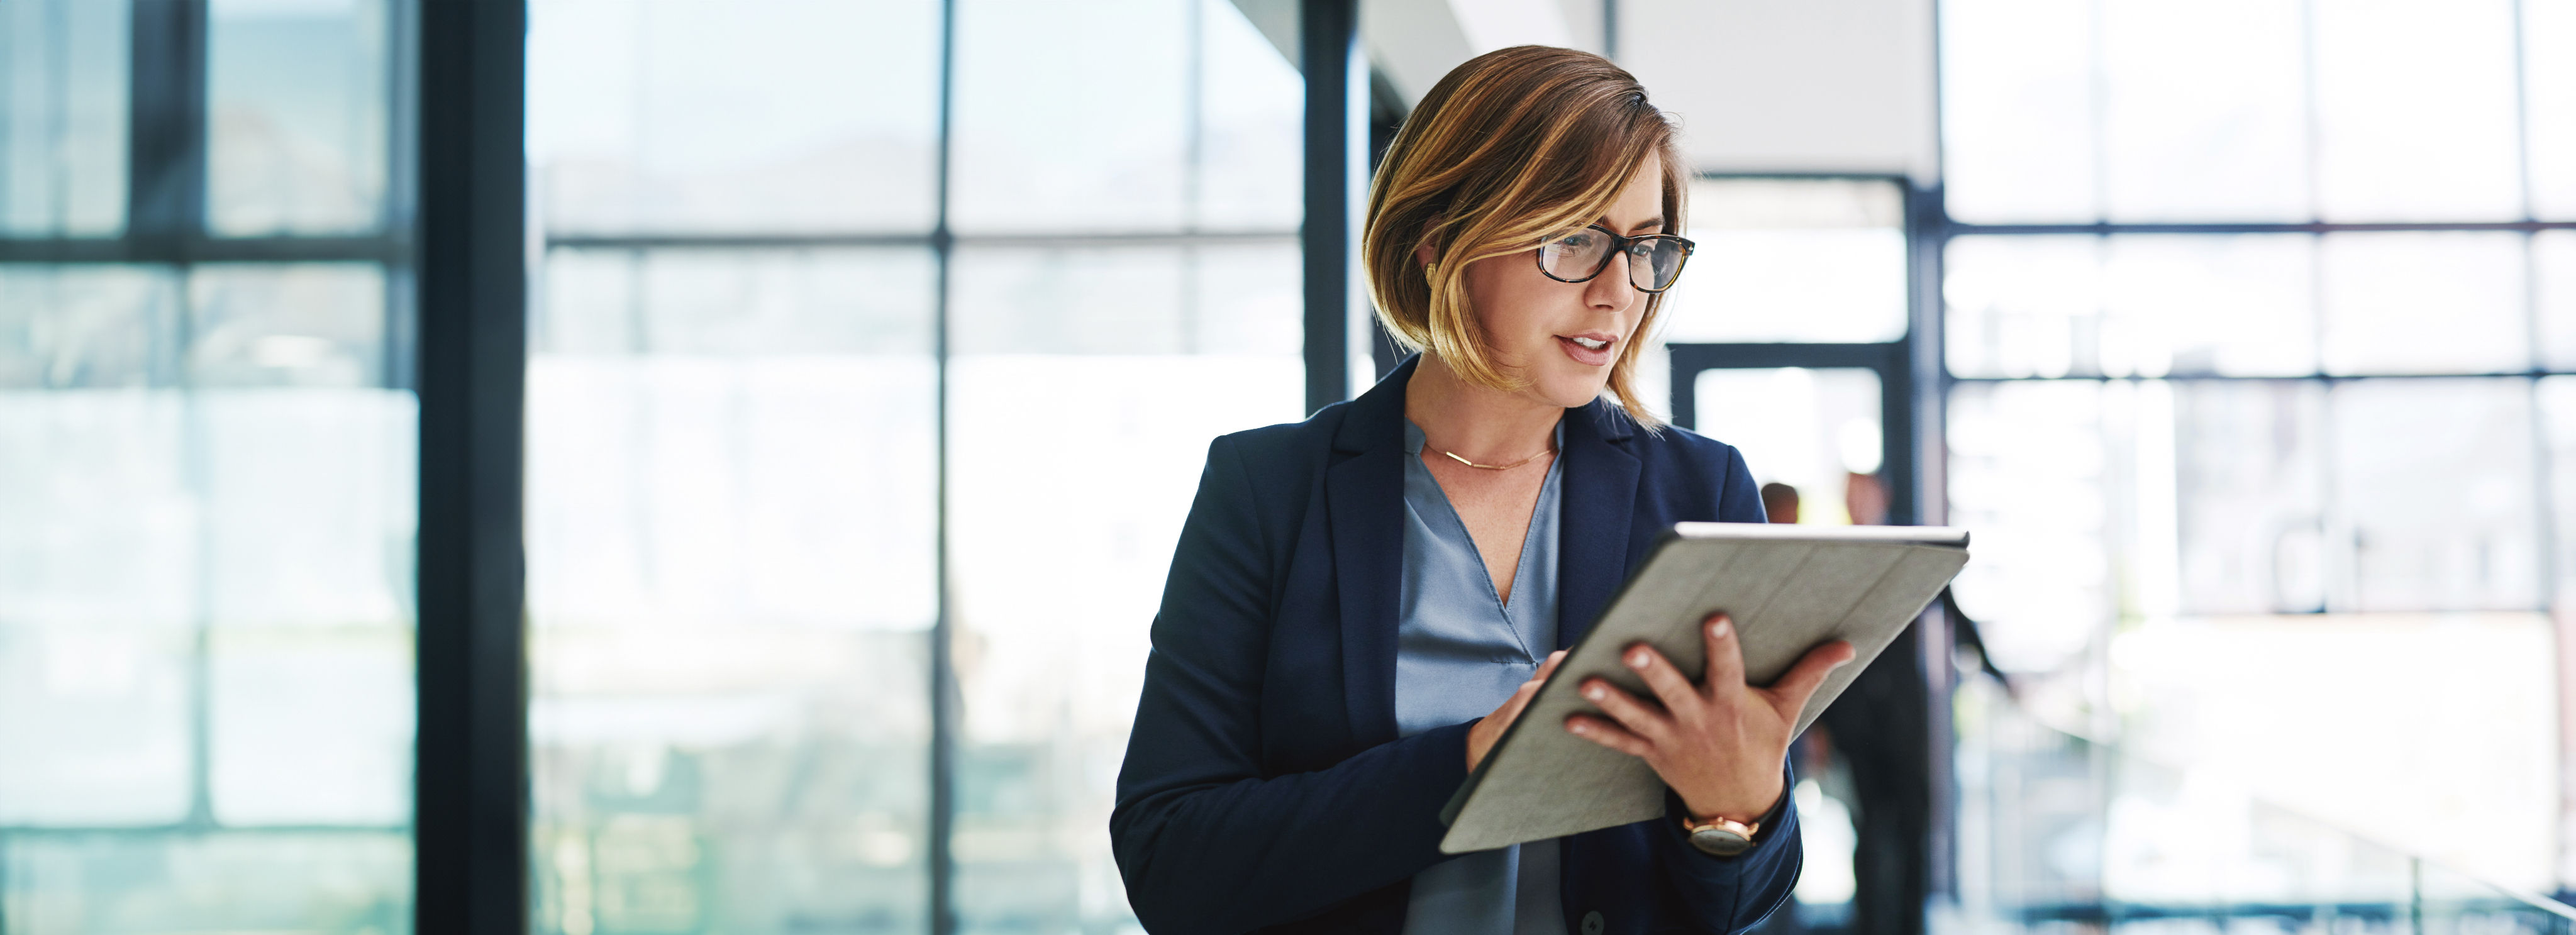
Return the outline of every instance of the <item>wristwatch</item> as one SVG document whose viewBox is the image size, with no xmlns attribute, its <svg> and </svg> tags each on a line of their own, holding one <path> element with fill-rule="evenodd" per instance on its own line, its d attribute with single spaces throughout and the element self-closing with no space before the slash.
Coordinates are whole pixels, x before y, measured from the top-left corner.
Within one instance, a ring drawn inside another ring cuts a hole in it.
<svg viewBox="0 0 2576 935">
<path fill-rule="evenodd" d="M 1685 814 L 1681 820 L 1690 844 L 1702 852 L 1716 856 L 1729 857 L 1743 853 L 1754 845 L 1754 838 L 1760 828 L 1760 823 L 1747 824 L 1720 817 L 1700 822 Z"/>
</svg>

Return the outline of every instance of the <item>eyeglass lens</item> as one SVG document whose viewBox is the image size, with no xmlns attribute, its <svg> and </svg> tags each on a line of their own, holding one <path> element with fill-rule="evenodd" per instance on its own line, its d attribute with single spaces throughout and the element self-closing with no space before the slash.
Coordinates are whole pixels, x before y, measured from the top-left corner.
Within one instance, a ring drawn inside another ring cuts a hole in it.
<svg viewBox="0 0 2576 935">
<path fill-rule="evenodd" d="M 1549 239 L 1540 249 L 1540 265 L 1552 277 L 1566 281 L 1582 281 L 1600 273 L 1608 265 L 1609 253 L 1615 245 L 1615 238 L 1597 229 L 1584 229 Z M 1658 291 L 1669 288 L 1677 277 L 1688 251 L 1680 239 L 1669 237 L 1648 237 L 1629 241 L 1627 245 L 1629 256 L 1628 273 L 1632 283 L 1641 290 Z"/>
</svg>

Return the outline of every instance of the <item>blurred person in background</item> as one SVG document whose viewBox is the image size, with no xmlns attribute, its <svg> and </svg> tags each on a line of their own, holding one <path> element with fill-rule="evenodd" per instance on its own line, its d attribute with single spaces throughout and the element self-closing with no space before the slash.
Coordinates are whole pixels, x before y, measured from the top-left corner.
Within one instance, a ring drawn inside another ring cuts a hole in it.
<svg viewBox="0 0 2576 935">
<path fill-rule="evenodd" d="M 1111 824 L 1114 848 L 1137 918 L 1153 933 L 1366 931 L 1418 935 L 1745 930 L 1779 908 L 1795 886 L 1801 853 L 1785 758 L 1794 717 L 1825 674 L 1854 655 L 1847 642 L 1816 647 L 1771 689 L 1747 687 L 1732 623 L 1721 613 L 1702 621 L 1710 665 L 1700 681 L 1642 645 L 1624 657 L 1655 691 L 1636 698 L 1597 678 L 1577 683 L 1600 710 L 1552 725 L 1646 760 L 1668 784 L 1666 818 L 1456 857 L 1439 852 L 1442 808 L 1666 527 L 1677 521 L 1760 522 L 1763 505 L 1735 448 L 1659 422 L 1638 399 L 1632 377 L 1660 302 L 1693 248 L 1678 232 L 1687 178 L 1669 121 L 1630 74 L 1588 52 L 1522 45 L 1473 58 L 1436 84 L 1400 129 L 1372 188 L 1362 258 L 1381 323 L 1417 354 L 1356 400 L 1326 407 L 1304 422 L 1232 434 L 1214 441 L 1167 582 Z"/>
<path fill-rule="evenodd" d="M 1782 482 L 1772 482 L 1761 485 L 1760 494 L 1767 521 L 1772 523 L 1795 524 L 1800 521 L 1800 495 L 1795 487 Z"/>
</svg>

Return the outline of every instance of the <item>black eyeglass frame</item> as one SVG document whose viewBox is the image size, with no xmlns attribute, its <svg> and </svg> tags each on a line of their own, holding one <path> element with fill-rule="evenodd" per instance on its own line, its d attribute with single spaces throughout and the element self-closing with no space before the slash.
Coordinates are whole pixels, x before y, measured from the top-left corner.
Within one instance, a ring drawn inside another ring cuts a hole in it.
<svg viewBox="0 0 2576 935">
<path fill-rule="evenodd" d="M 1601 263 L 1587 275 L 1573 279 L 1558 277 L 1548 270 L 1545 260 L 1547 242 L 1542 242 L 1537 250 L 1533 251 L 1534 260 L 1542 274 L 1555 281 L 1570 283 L 1588 282 L 1602 274 L 1613 259 L 1628 253 L 1633 245 L 1651 240 L 1670 240 L 1681 245 L 1682 255 L 1673 272 L 1673 281 L 1657 289 L 1635 283 L 1633 261 L 1630 270 L 1631 287 L 1650 294 L 1659 294 L 1669 290 L 1674 285 L 1696 248 L 1695 242 L 1678 235 L 1660 234 L 1625 236 L 1596 223 L 1587 226 L 1587 230 L 1597 230 L 1611 238 L 1612 248 L 1604 252 Z"/>
</svg>

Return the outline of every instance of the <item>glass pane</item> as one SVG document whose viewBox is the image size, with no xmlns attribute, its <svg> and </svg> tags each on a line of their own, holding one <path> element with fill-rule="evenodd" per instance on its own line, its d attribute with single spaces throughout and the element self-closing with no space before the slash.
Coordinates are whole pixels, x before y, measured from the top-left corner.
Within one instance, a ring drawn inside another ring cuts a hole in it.
<svg viewBox="0 0 2576 935">
<path fill-rule="evenodd" d="M 407 918 L 413 741 L 411 591 L 416 409 L 410 392 L 382 388 L 380 362 L 405 350 L 386 346 L 383 271 L 364 264 L 202 265 L 181 281 L 168 270 L 124 267 L 0 267 L 0 295 L 9 295 L 7 388 L 0 392 L 0 617 L 0 805 L 0 913 L 42 930 L 143 931 L 220 927 L 353 932 Z M 298 834 L 252 835 L 231 828 L 294 824 Z M 64 828 L 146 826 L 116 835 Z"/>
<path fill-rule="evenodd" d="M 194 626 L 201 619 L 196 485 L 188 470 L 188 408 L 176 385 L 179 334 L 176 278 L 159 268 L 0 266 L 0 674 L 0 826 L 165 824 L 183 819 L 191 809 L 189 676 Z"/>
<path fill-rule="evenodd" d="M 371 230 L 384 224 L 389 140 L 389 0 L 210 0 L 208 48 L 208 226 L 218 235 L 330 234 Z"/>
<path fill-rule="evenodd" d="M 0 836 L 0 900 L 5 900 L 14 931 L 122 933 L 175 931 L 397 933 L 410 931 L 411 840 L 408 834 L 377 831 L 297 832 L 18 834 Z"/>
<path fill-rule="evenodd" d="M 194 342 L 187 362 L 193 382 L 205 386 L 240 387 L 270 386 L 353 387 L 380 383 L 387 369 L 385 282 L 381 269 L 368 263 L 279 265 L 211 264 L 195 267 L 189 279 Z"/>
<path fill-rule="evenodd" d="M 2342 233 L 2324 237 L 2321 250 L 2322 358 L 2327 372 L 2342 374 L 2472 373 L 2520 371 L 2532 366 L 2531 327 L 2525 292 L 2524 244 L 2521 236 L 2507 232 Z"/>
<path fill-rule="evenodd" d="M 2547 230 L 2533 235 L 2531 243 L 2538 334 L 2541 342 L 2541 367 L 2558 371 L 2576 370 L 2576 230 Z"/>
<path fill-rule="evenodd" d="M 2310 217 L 2303 4 L 2297 0 L 2107 0 L 2101 11 L 2104 82 L 2103 156 L 2109 219 L 2116 221 L 2304 221 Z"/>
<path fill-rule="evenodd" d="M 2355 0 L 2313 5 L 2320 215 L 2334 221 L 2457 221 L 2519 218 L 2524 213 L 2519 174 L 2513 0 L 2468 0 L 2430 5 L 2400 0 Z"/>
<path fill-rule="evenodd" d="M 1881 515 L 1854 517 L 1847 492 L 1877 474 L 1882 460 L 1881 385 L 1877 373 L 1867 369 L 1778 369 L 1705 369 L 1695 378 L 1697 432 L 1738 447 L 1758 484 L 1785 483 L 1798 491 L 1799 523 L 1839 525 L 1883 519 L 1884 503 L 1876 504 Z"/>
<path fill-rule="evenodd" d="M 2317 368 L 2317 328 L 2314 295 L 2316 238 L 2303 235 L 2137 235 L 2109 237 L 2105 275 L 2105 316 L 2099 327 L 2100 372 L 2110 376 L 2215 375 L 2240 376 L 2305 375 Z"/>
<path fill-rule="evenodd" d="M 1209 331 L 1269 327 L 1275 336 L 1279 323 L 1303 319 L 1282 317 L 1280 274 L 1297 261 L 1294 246 L 1234 258 L 1253 273 L 1270 272 L 1273 301 L 1260 303 L 1251 321 L 1205 301 L 1259 301 L 1227 294 L 1224 279 L 1215 278 L 1183 248 L 1110 246 L 1069 248 L 962 248 L 958 253 L 952 333 L 957 354 L 1055 353 L 1129 355 L 1200 353 Z M 1273 353 L 1281 350 L 1275 338 L 1257 345 Z"/>
<path fill-rule="evenodd" d="M 126 208 L 130 51 L 129 4 L 91 0 L 16 0 L 0 7 L 0 233 L 28 236 L 111 236 L 123 230 Z"/>
<path fill-rule="evenodd" d="M 2523 0 L 2521 15 L 2525 72 L 2524 107 L 2533 215 L 2544 220 L 2576 220 L 2576 0 Z"/>
<path fill-rule="evenodd" d="M 1947 305 L 1944 339 L 1951 373 L 1965 377 L 2231 375 L 2260 376 L 2312 374 L 2316 367 L 2314 238 L 2304 235 L 1963 236 L 1950 242 L 1943 295 Z"/>
<path fill-rule="evenodd" d="M 2325 526 L 2333 607 L 2360 611 L 2530 610 L 2539 607 L 2539 537 L 2532 383 L 2526 379 L 2363 380 L 2337 385 L 2331 396 L 2334 510 Z"/>
<path fill-rule="evenodd" d="M 412 635 L 408 628 L 352 621 L 335 625 L 244 627 L 215 633 L 210 651 L 211 718 L 210 797 L 214 815 L 226 825 L 405 825 L 412 811 L 415 692 L 411 681 Z M 389 568 L 377 570 L 380 579 L 399 572 Z"/>
<path fill-rule="evenodd" d="M 2231 900 L 2300 905 L 2354 883 L 2358 842 L 2341 842 L 2346 870 L 2327 860 L 2293 871 L 2301 850 L 2278 838 L 2278 820 L 2244 823 L 2220 803 L 2251 797 L 2259 807 L 2285 804 L 2344 828 L 2369 828 L 2394 800 L 2412 802 L 2428 819 L 2426 832 L 2408 835 L 2407 850 L 2535 890 L 2553 881 L 2557 784 L 2555 655 L 2549 618 L 2527 613 L 2242 616 L 2151 623 L 2120 634 L 2112 644 L 2112 677 L 2123 695 L 2139 702 L 2123 723 L 2120 746 L 2178 770 L 2176 796 L 2154 805 L 2132 799 L 2112 806 L 2110 835 L 2129 840 L 2106 848 L 2105 884 L 2116 896 L 2134 901 L 2206 905 Z M 2186 814 L 2220 816 L 2186 836 L 2171 833 Z M 2427 892 L 2425 932 L 2472 931 L 2434 926 L 2441 901 Z M 2228 854 L 2249 837 L 2273 846 Z M 2395 932 L 2409 931 L 2401 902 Z M 2429 886 L 2438 871 L 2428 865 L 2420 873 Z M 2391 692 L 2392 683 L 2421 687 Z"/>
<path fill-rule="evenodd" d="M 2095 137 L 2094 5 L 2050 0 L 1950 0 L 1940 5 L 1942 114 L 1947 207 L 1952 217 L 1968 222 L 2091 222 L 2100 214 Z"/>
<path fill-rule="evenodd" d="M 2176 384 L 2176 465 L 2181 611 L 2190 614 L 2299 613 L 2322 611 L 2327 603 L 2324 552 L 2326 393 L 2323 383 L 2303 381 L 2197 381 Z"/>
<path fill-rule="evenodd" d="M 1202 308 L 1178 284 L 1190 266 L 1178 249 L 1061 251 L 987 248 L 957 251 L 954 326 L 962 353 L 951 364 L 950 542 L 964 717 L 956 853 L 959 864 L 957 905 L 964 931 L 1106 931 L 1132 924 L 1106 832 L 1115 779 L 1140 686 L 1149 627 L 1211 437 L 1301 416 L 1303 367 L 1293 342 L 1191 343 L 1187 337 Z M 1296 331 L 1298 253 L 1284 247 L 1234 258 L 1248 279 L 1272 284 L 1272 298 L 1236 306 L 1226 314 L 1270 319 L 1243 332 L 1281 336 Z M 1025 534 L 1034 516 L 1046 517 L 1047 537 Z M 1031 452 L 1045 452 L 1046 470 L 1030 470 Z"/>
<path fill-rule="evenodd" d="M 1679 281 L 1663 302 L 1661 334 L 1667 342 L 1881 342 L 1899 339 L 1906 332 L 1907 272 L 1902 193 L 1893 181 L 1718 179 L 1693 181 L 1684 233 L 1699 245 Z"/>
<path fill-rule="evenodd" d="M 417 412 L 410 392 L 377 388 L 386 358 L 384 275 L 365 264 L 201 265 L 190 273 L 193 405 L 198 426 L 193 470 L 203 491 L 209 726 L 209 798 L 215 819 L 227 824 L 402 826 L 410 813 L 413 731 L 410 644 Z"/>
<path fill-rule="evenodd" d="M 2116 595 L 2112 564 L 2111 487 L 2106 474 L 2115 460 L 2105 424 L 2105 389 L 2127 387 L 2084 380 L 1961 384 L 1950 393 L 1947 432 L 1949 455 L 1949 522 L 1974 529 L 1979 546 L 1954 586 L 1963 610 L 1980 624 L 1992 661 L 2006 670 L 2044 672 L 2058 668 L 2088 648 L 2114 616 Z"/>
<path fill-rule="evenodd" d="M 2018 236 L 2014 237 L 1963 237 L 1952 240 L 1947 249 L 1944 287 L 1946 356 L 1952 374 L 1964 377 L 2056 377 L 2074 373 L 2099 372 L 2099 316 L 2102 303 L 2102 238 L 2086 236 Z"/>
<path fill-rule="evenodd" d="M 2537 394 L 2542 422 L 2543 439 L 2549 459 L 2548 495 L 2553 509 L 2552 552 L 2556 565 L 2545 584 L 2550 598 L 2561 601 L 2576 595 L 2576 561 L 2576 549 L 2566 545 L 2576 534 L 2576 377 L 2556 376 L 2540 379 Z"/>
<path fill-rule="evenodd" d="M 114 265 L 55 266 L 0 263 L 0 387 L 15 389 L 52 389 L 174 386 L 179 382 L 180 294 L 177 278 L 164 268 Z"/>
<path fill-rule="evenodd" d="M 1202 22 L 1202 46 L 1196 54 L 1203 76 L 1194 111 L 1200 135 L 1193 223 L 1200 229 L 1293 231 L 1302 220 L 1303 84 L 1295 64 L 1287 61 L 1230 0 L 1191 0 Z"/>
<path fill-rule="evenodd" d="M 1217 243 L 1185 249 L 1182 269 L 1193 284 L 1182 343 L 1184 352 L 1268 357 L 1296 357 L 1302 361 L 1303 335 L 1303 287 L 1301 249 L 1294 243 L 1260 244 Z"/>
<path fill-rule="evenodd" d="M 802 926 L 902 930 L 927 928 L 929 629 L 936 609 L 931 257 L 924 249 L 553 251 L 544 270 L 528 380 L 528 471 L 536 929 L 547 932 L 776 931 Z"/>
<path fill-rule="evenodd" d="M 747 233 L 928 231 L 934 218 L 940 4 L 931 0 L 891 0 L 858 4 L 767 0 L 656 0 L 628 3 L 540 0 L 530 5 L 528 148 L 538 179 L 534 196 L 546 231 L 610 234 L 664 232 Z"/>
<path fill-rule="evenodd" d="M 952 223 L 961 231 L 1101 230 L 1170 230 L 1183 226 L 1193 172 L 1189 157 L 1189 10 L 1202 0 L 1108 0 L 1078 4 L 991 0 L 967 0 L 958 4 Z M 1232 102 L 1214 102 L 1211 112 L 1226 109 Z"/>
</svg>

